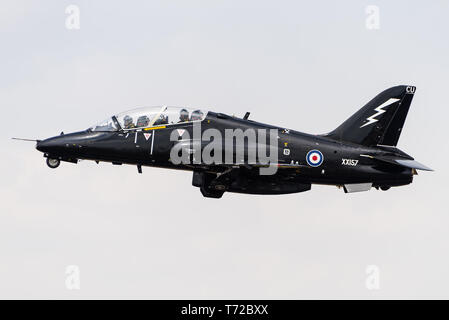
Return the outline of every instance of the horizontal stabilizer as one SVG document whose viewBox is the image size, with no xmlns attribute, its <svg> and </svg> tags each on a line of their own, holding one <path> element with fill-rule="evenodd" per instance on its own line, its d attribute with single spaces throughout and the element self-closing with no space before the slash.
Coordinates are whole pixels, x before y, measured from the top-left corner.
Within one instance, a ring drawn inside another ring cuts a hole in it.
<svg viewBox="0 0 449 320">
<path fill-rule="evenodd" d="M 410 168 L 418 169 L 419 170 L 432 171 L 434 170 L 414 160 L 410 160 L 404 159 L 406 160 L 400 159 L 399 159 L 395 161 L 402 166 L 404 166 Z"/>
<path fill-rule="evenodd" d="M 414 160 L 413 158 L 409 159 L 401 158 L 393 156 L 366 156 L 383 162 L 384 162 L 409 168 L 428 171 L 432 171 L 434 170 Z M 364 156 L 366 155 L 361 155 Z"/>
</svg>

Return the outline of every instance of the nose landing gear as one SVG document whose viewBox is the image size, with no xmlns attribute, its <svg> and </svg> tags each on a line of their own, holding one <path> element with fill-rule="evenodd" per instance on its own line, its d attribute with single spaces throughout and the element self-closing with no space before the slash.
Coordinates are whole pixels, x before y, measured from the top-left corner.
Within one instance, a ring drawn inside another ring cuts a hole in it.
<svg viewBox="0 0 449 320">
<path fill-rule="evenodd" d="M 58 159 L 47 158 L 46 160 L 46 164 L 49 165 L 47 166 L 53 169 L 57 168 L 60 164 L 60 160 Z"/>
</svg>

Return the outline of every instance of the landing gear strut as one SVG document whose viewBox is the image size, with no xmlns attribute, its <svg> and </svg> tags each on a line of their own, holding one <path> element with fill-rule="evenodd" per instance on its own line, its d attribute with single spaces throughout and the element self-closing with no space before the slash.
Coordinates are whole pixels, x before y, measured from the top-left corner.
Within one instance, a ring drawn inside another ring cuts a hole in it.
<svg viewBox="0 0 449 320">
<path fill-rule="evenodd" d="M 222 197 L 226 189 L 226 186 L 220 183 L 213 182 L 216 180 L 216 175 L 204 172 L 193 172 L 192 185 L 200 188 L 201 193 L 204 197 L 213 198 L 217 199 Z"/>
<path fill-rule="evenodd" d="M 49 167 L 53 169 L 57 168 L 60 164 L 60 160 L 58 159 L 47 158 L 46 161 L 46 162 L 48 166 Z"/>
</svg>

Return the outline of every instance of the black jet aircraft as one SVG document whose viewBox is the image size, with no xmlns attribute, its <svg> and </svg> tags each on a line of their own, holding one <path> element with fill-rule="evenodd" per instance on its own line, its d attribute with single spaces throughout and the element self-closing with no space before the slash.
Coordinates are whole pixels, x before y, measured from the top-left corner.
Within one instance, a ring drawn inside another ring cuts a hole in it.
<svg viewBox="0 0 449 320">
<path fill-rule="evenodd" d="M 115 115 L 103 122 L 84 131 L 60 135 L 43 140 L 37 140 L 36 149 L 44 153 L 49 168 L 57 168 L 61 161 L 76 163 L 80 160 L 88 160 L 108 162 L 117 165 L 125 164 L 136 165 L 140 174 L 144 165 L 163 168 L 189 170 L 193 172 L 192 185 L 200 188 L 204 197 L 220 198 L 224 192 L 255 194 L 284 194 L 309 191 L 312 184 L 335 185 L 347 193 L 368 190 L 372 188 L 387 190 L 391 187 L 410 184 L 418 170 L 432 170 L 396 147 L 416 88 L 412 86 L 395 86 L 380 93 L 334 130 L 326 134 L 313 135 L 248 120 L 249 112 L 242 118 L 204 110 L 163 106 L 137 109 Z M 264 145 L 265 155 L 271 153 L 271 161 L 262 160 L 260 153 L 250 159 L 250 152 L 260 150 Z M 212 163 L 197 159 L 206 151 L 216 159 Z M 243 141 L 237 142 L 237 137 L 225 134 L 226 130 L 245 134 Z M 255 134 L 246 134 L 252 130 L 258 133 L 266 129 L 266 136 L 254 141 Z M 274 168 L 270 174 L 261 174 L 261 168 Z M 220 148 L 211 148 L 212 141 L 223 143 Z M 183 155 L 184 162 L 173 161 L 174 156 Z M 243 156 L 237 159 L 237 150 L 243 150 Z M 216 160 L 230 155 L 227 162 Z M 230 142 L 231 149 L 222 147 Z M 274 138 L 267 133 L 275 132 Z"/>
</svg>

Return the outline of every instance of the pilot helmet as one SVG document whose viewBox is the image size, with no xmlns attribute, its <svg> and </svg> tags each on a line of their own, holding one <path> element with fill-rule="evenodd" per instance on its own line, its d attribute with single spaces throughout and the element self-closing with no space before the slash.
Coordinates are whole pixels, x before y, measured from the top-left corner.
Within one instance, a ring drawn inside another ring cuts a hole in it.
<svg viewBox="0 0 449 320">
<path fill-rule="evenodd" d="M 180 121 L 188 121 L 189 117 L 189 113 L 187 109 L 181 109 L 180 112 L 180 118 L 179 116 Z"/>
<path fill-rule="evenodd" d="M 198 120 L 202 120 L 203 114 L 201 110 L 196 110 L 192 112 L 191 120 L 193 121 Z"/>
<path fill-rule="evenodd" d="M 147 126 L 149 122 L 149 118 L 145 115 L 141 116 L 137 119 L 137 121 L 136 126 L 139 127 L 143 127 Z"/>
<path fill-rule="evenodd" d="M 125 127 L 132 125 L 132 121 L 133 121 L 132 117 L 131 117 L 128 115 L 127 114 L 124 118 L 124 123 Z"/>
</svg>

